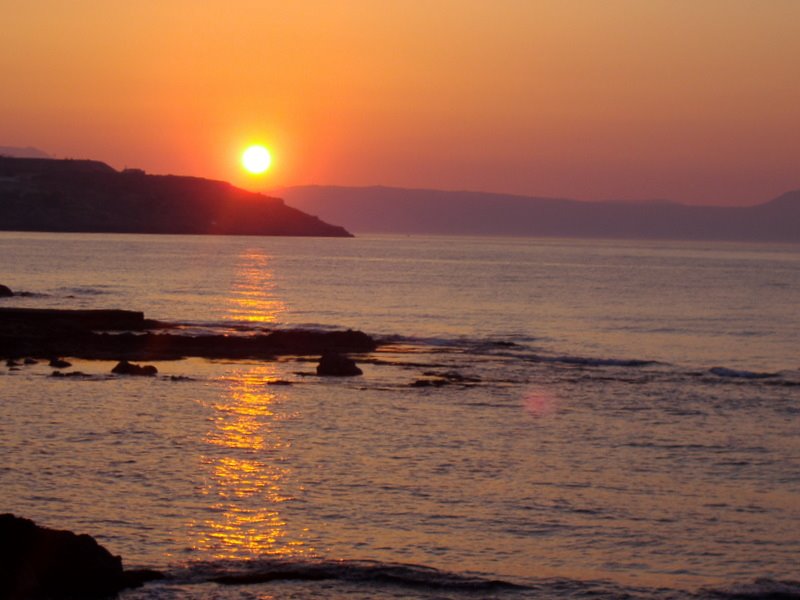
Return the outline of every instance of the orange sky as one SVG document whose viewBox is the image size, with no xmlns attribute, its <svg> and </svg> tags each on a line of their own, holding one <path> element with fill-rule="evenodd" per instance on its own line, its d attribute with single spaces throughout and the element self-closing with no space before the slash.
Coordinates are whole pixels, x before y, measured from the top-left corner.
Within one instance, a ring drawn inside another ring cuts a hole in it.
<svg viewBox="0 0 800 600">
<path fill-rule="evenodd" d="M 800 186 L 800 0 L 281 0 L 125 0 L 1 0 L 0 73 L 0 146 L 35 146 L 57 157 L 98 158 L 117 168 L 136 166 L 155 173 L 174 173 L 224 179 L 254 189 L 300 184 L 383 185 L 478 190 L 588 199 L 668 198 L 689 203 L 753 204 Z M 259 180 L 242 174 L 237 154 L 250 141 L 262 141 L 273 150 L 273 169 Z"/>
</svg>

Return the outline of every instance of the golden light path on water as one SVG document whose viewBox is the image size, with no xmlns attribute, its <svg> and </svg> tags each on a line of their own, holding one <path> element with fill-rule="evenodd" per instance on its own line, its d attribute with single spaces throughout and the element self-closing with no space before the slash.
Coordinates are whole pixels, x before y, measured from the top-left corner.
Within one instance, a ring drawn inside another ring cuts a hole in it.
<svg viewBox="0 0 800 600">
<path fill-rule="evenodd" d="M 265 555 L 299 556 L 314 552 L 303 540 L 304 529 L 293 531 L 282 515 L 280 506 L 293 498 L 284 491 L 292 472 L 282 461 L 290 445 L 275 432 L 278 421 L 295 416 L 282 411 L 267 382 L 277 379 L 274 365 L 265 362 L 238 367 L 218 380 L 223 390 L 212 407 L 211 426 L 206 436 L 208 451 L 200 458 L 205 477 L 202 493 L 208 498 L 211 517 L 192 523 L 193 548 L 215 558 L 252 558 Z M 230 318 L 261 323 L 274 322 L 284 305 L 271 296 L 272 275 L 268 268 L 268 257 L 260 251 L 248 251 L 241 255 L 231 299 Z"/>
<path fill-rule="evenodd" d="M 249 249 L 240 255 L 236 270 L 236 276 L 229 300 L 230 305 L 228 314 L 228 318 L 234 321 L 242 321 L 253 324 L 269 324 L 277 321 L 279 316 L 285 309 L 284 303 L 273 295 L 274 286 L 273 275 L 269 267 L 269 256 L 259 249 Z"/>
</svg>

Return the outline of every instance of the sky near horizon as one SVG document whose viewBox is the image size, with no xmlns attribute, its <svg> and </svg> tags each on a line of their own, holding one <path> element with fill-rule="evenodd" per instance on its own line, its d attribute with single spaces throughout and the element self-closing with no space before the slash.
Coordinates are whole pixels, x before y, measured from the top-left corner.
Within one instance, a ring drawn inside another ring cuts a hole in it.
<svg viewBox="0 0 800 600">
<path fill-rule="evenodd" d="M 695 204 L 743 205 L 760 203 L 800 185 L 800 0 L 318 0 L 160 1 L 0 0 L 3 33 L 0 37 L 0 146 L 34 146 L 56 157 L 96 158 L 116 167 L 224 179 L 254 190 L 305 184 L 374 185 L 486 191 L 586 199 L 666 199 Z M 239 164 L 239 152 L 255 141 L 270 147 L 274 166 L 261 177 L 246 176 Z"/>
</svg>

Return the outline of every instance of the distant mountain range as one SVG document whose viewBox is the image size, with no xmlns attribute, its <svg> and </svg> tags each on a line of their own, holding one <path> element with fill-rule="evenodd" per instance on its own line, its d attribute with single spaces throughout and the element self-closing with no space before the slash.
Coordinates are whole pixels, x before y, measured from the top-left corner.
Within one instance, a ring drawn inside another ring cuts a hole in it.
<svg viewBox="0 0 800 600">
<path fill-rule="evenodd" d="M 283 200 L 237 188 L 226 182 L 199 178 L 168 175 L 149 175 L 138 169 L 115 170 L 105 163 L 89 160 L 59 160 L 43 158 L 14 158 L 0 155 L 0 230 L 74 232 L 261 235 L 348 237 L 352 235 L 343 228 L 331 225 L 284 204 Z"/>
<path fill-rule="evenodd" d="M 0 146 L 0 156 L 23 158 L 51 158 L 48 154 L 34 147 L 22 147 Z"/>
<path fill-rule="evenodd" d="M 342 224 L 357 233 L 498 235 L 662 239 L 800 242 L 800 190 L 792 191 L 766 203 L 749 207 L 727 207 L 693 206 L 664 201 L 652 202 L 593 202 L 554 198 L 528 197 L 490 193 L 371 187 L 300 186 L 283 188 L 274 191 L 298 209 Z"/>
<path fill-rule="evenodd" d="M 692 206 L 669 202 L 590 202 L 556 198 L 529 197 L 492 193 L 375 187 L 297 186 L 274 191 L 286 200 L 246 191 L 221 181 L 170 175 L 151 175 L 137 169 L 116 170 L 103 162 L 88 160 L 55 160 L 36 148 L 0 147 L 0 230 L 314 236 L 350 237 L 349 231 L 328 222 L 343 223 L 349 230 L 361 233 L 434 234 L 765 241 L 800 243 L 800 190 L 788 192 L 768 202 L 750 207 Z"/>
</svg>

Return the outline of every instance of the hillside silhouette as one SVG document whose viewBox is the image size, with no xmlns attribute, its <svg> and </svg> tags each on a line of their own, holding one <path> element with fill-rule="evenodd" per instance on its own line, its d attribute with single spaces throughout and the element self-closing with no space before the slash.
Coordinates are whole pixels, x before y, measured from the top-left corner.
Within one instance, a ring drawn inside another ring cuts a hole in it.
<svg viewBox="0 0 800 600">
<path fill-rule="evenodd" d="M 351 237 L 350 233 L 341 227 L 331 225 L 284 204 L 283 200 L 244 190 L 222 181 L 171 175 L 151 175 L 136 169 L 117 171 L 105 163 L 91 160 L 60 160 L 36 158 L 16 158 L 0 156 L 0 230 L 78 232 L 302 236 Z"/>
</svg>

